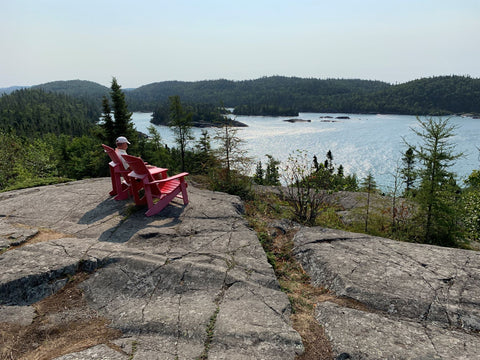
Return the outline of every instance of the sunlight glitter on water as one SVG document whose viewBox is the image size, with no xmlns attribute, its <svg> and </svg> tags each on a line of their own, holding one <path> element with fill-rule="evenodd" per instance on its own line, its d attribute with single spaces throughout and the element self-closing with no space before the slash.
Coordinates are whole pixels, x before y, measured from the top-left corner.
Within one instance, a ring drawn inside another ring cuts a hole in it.
<svg viewBox="0 0 480 360">
<path fill-rule="evenodd" d="M 297 150 L 304 150 L 313 158 L 315 154 L 320 162 L 324 162 L 327 151 L 332 151 L 335 165 L 343 165 L 346 174 L 356 174 L 359 179 L 365 178 L 370 171 L 381 189 L 387 191 L 393 186 L 395 170 L 401 165 L 401 159 L 407 147 L 403 139 L 415 146 L 418 142 L 418 138 L 410 129 L 419 127 L 415 116 L 393 115 L 324 114 L 310 113 L 301 113 L 298 118 L 312 121 L 291 123 L 283 121 L 292 117 L 237 116 L 236 120 L 247 124 L 248 128 L 238 128 L 237 135 L 246 141 L 245 148 L 256 162 L 260 160 L 265 164 L 267 154 L 284 163 L 290 155 Z M 452 117 L 451 122 L 457 125 L 456 135 L 450 139 L 456 146 L 456 151 L 465 153 L 465 157 L 457 160 L 452 169 L 461 178 L 465 178 L 475 169 L 479 169 L 478 147 L 480 143 L 480 121 L 469 118 Z M 134 113 L 133 118 L 137 130 L 148 133 L 147 128 L 151 117 L 151 113 Z M 173 135 L 170 129 L 164 126 L 157 127 L 165 143 L 170 146 L 175 146 Z M 323 116 L 349 116 L 351 119 L 332 119 L 324 120 Z M 193 129 L 194 136 L 198 139 L 202 129 Z M 209 128 L 209 132 L 213 137 L 215 130 Z"/>
</svg>

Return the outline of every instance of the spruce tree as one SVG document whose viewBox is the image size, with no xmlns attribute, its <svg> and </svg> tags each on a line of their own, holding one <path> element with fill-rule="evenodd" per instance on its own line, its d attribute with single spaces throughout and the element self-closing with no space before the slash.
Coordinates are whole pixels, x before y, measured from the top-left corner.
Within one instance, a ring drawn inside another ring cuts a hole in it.
<svg viewBox="0 0 480 360">
<path fill-rule="evenodd" d="M 403 167 L 400 172 L 401 172 L 401 176 L 405 185 L 405 189 L 404 193 L 406 197 L 411 194 L 413 189 L 414 183 L 416 179 L 416 174 L 414 166 L 415 162 L 415 158 L 414 147 L 410 146 L 405 153 L 403 157 L 402 156 Z"/>
<path fill-rule="evenodd" d="M 267 185 L 276 186 L 280 185 L 280 179 L 279 181 L 280 176 L 278 166 L 279 168 L 280 163 L 279 161 L 275 159 L 272 155 L 266 154 L 268 160 L 265 175 L 265 184 Z"/>
<path fill-rule="evenodd" d="M 131 140 L 136 140 L 137 133 L 134 127 L 133 122 L 131 117 L 132 113 L 128 111 L 127 102 L 126 104 L 125 95 L 122 90 L 115 77 L 112 79 L 111 90 L 110 94 L 112 101 L 113 107 L 114 121 L 115 123 L 114 128 L 114 132 L 115 138 L 119 136 L 124 136 Z"/>
<path fill-rule="evenodd" d="M 362 184 L 363 190 L 367 192 L 366 210 L 365 219 L 365 231 L 367 234 L 368 230 L 368 226 L 370 209 L 370 200 L 371 194 L 375 192 L 377 188 L 377 186 L 372 173 L 370 172 L 369 172 L 366 178 L 363 180 Z"/>
</svg>

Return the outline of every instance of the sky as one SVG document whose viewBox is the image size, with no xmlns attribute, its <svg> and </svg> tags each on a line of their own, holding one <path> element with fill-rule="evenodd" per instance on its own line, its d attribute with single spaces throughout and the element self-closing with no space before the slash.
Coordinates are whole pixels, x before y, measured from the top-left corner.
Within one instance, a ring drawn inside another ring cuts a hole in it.
<svg viewBox="0 0 480 360">
<path fill-rule="evenodd" d="M 377 80 L 395 84 L 426 77 L 446 75 L 466 75 L 480 79 L 480 0 L 230 0 L 0 0 L 0 87 L 35 85 L 58 80 L 90 80 L 109 87 L 114 76 L 123 88 L 134 88 L 151 83 L 171 80 L 188 81 L 225 79 L 232 80 L 246 80 L 275 75 L 325 79 L 330 78 Z"/>
</svg>

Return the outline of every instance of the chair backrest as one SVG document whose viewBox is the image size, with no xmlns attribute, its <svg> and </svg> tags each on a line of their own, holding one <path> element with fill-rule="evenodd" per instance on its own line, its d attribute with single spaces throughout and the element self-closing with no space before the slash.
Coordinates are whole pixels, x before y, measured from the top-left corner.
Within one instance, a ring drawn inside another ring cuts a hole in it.
<svg viewBox="0 0 480 360">
<path fill-rule="evenodd" d="M 102 144 L 102 146 L 114 164 L 121 167 L 120 168 L 121 170 L 126 171 L 122 162 L 118 155 L 114 149 L 106 145 Z"/>
<path fill-rule="evenodd" d="M 129 165 L 129 167 L 136 175 L 141 176 L 145 176 L 147 177 L 149 181 L 154 181 L 153 177 L 150 172 L 146 166 L 144 161 L 139 157 L 134 156 L 130 155 L 122 155 Z"/>
</svg>

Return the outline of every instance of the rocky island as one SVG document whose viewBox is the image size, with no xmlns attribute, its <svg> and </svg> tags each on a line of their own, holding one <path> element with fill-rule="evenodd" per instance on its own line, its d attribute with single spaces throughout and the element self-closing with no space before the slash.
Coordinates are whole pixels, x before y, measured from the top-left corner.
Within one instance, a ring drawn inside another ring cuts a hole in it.
<svg viewBox="0 0 480 360">
<path fill-rule="evenodd" d="M 307 123 L 311 122 L 311 120 L 297 119 L 287 119 L 282 121 L 293 123 Z"/>
</svg>

